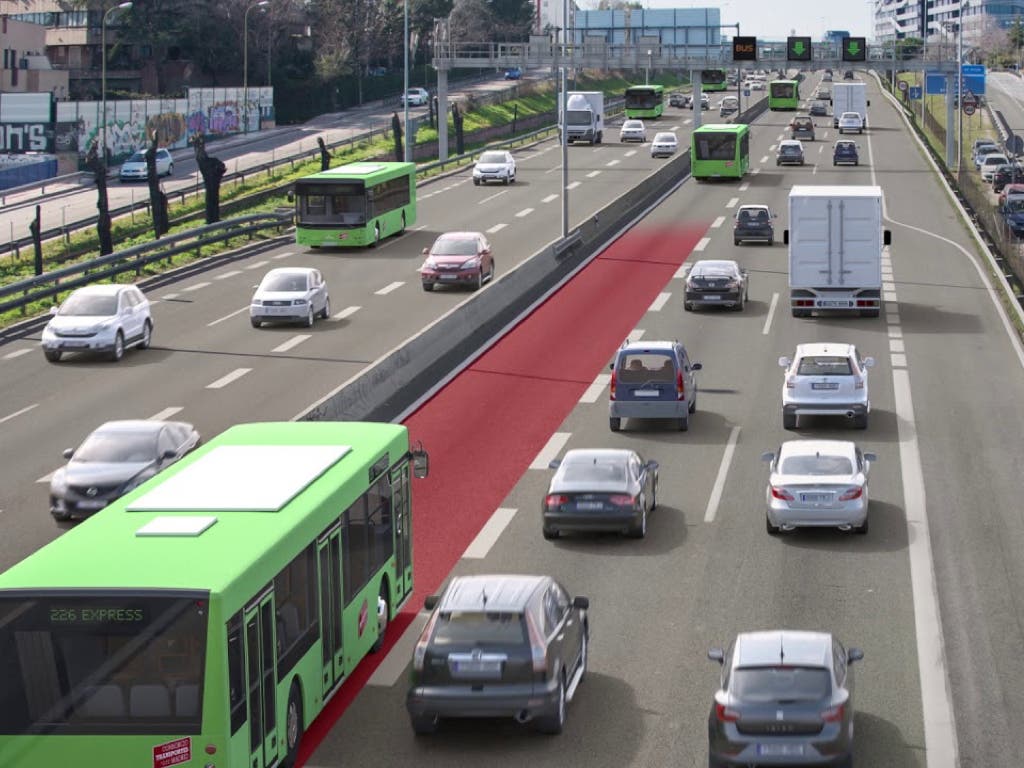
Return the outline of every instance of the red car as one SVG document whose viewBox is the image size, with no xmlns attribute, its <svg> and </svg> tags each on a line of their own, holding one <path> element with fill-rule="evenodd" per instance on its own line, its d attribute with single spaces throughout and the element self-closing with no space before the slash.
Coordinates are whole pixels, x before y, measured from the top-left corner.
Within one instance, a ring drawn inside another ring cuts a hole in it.
<svg viewBox="0 0 1024 768">
<path fill-rule="evenodd" d="M 427 257 L 419 271 L 421 277 L 423 289 L 428 292 L 433 290 L 436 285 L 468 285 L 476 289 L 481 288 L 484 283 L 493 279 L 495 271 L 495 266 L 490 244 L 486 237 L 481 232 L 450 232 L 440 235 L 430 249 L 423 249 L 423 254 Z"/>
</svg>

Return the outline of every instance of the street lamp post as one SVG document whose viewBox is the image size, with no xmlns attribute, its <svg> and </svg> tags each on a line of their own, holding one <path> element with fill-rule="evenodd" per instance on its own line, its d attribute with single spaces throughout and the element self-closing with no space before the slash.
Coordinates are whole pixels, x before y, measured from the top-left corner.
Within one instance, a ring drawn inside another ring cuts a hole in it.
<svg viewBox="0 0 1024 768">
<path fill-rule="evenodd" d="M 649 85 L 649 80 L 650 70 L 652 62 L 652 50 L 648 49 L 647 52 L 648 62 L 647 66 L 645 70 L 645 85 Z"/>
<path fill-rule="evenodd" d="M 269 0 L 260 0 L 246 8 L 243 17 L 243 121 L 244 123 L 243 132 L 248 133 L 248 113 L 249 109 L 248 90 L 248 24 L 247 20 L 250 12 L 257 7 L 264 7 L 269 5 Z"/>
<path fill-rule="evenodd" d="M 403 124 L 405 133 L 404 142 L 404 161 L 411 162 L 411 140 L 415 138 L 408 135 L 409 115 L 409 0 L 404 0 L 404 25 L 403 40 L 404 62 L 404 80 L 403 101 L 404 107 Z M 438 120 L 447 120 L 447 115 L 443 116 L 438 115 Z M 428 93 L 428 99 L 431 98 Z"/>
<path fill-rule="evenodd" d="M 956 102 L 958 110 L 957 151 L 956 169 L 958 179 L 960 174 L 963 151 L 963 100 L 964 96 L 963 75 L 963 12 L 970 4 L 965 0 L 961 0 L 958 15 L 958 36 L 957 53 L 958 65 L 957 69 L 958 75 L 956 97 Z"/>
<path fill-rule="evenodd" d="M 106 62 L 107 58 L 106 43 L 106 28 L 109 17 L 118 10 L 127 10 L 131 8 L 133 3 L 129 1 L 110 8 L 103 14 L 101 25 L 101 92 L 102 110 L 101 137 L 103 165 L 105 170 L 107 161 L 107 131 L 106 86 Z"/>
</svg>

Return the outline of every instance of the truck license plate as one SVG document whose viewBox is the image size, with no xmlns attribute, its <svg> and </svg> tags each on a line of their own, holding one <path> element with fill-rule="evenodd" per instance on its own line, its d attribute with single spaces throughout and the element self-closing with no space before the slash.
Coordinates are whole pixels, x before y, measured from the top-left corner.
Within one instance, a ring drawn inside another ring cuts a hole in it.
<svg viewBox="0 0 1024 768">
<path fill-rule="evenodd" d="M 816 303 L 819 307 L 842 308 L 849 308 L 853 304 L 848 300 L 820 300 Z"/>
</svg>

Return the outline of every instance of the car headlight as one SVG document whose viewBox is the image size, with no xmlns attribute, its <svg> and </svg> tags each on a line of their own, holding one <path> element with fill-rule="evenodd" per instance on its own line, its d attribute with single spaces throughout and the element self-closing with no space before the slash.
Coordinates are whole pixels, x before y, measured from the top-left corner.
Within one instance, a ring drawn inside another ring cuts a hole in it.
<svg viewBox="0 0 1024 768">
<path fill-rule="evenodd" d="M 463 262 L 460 268 L 463 269 L 472 269 L 476 268 L 480 266 L 480 261 L 479 257 L 473 257 Z"/>
<path fill-rule="evenodd" d="M 687 290 L 691 290 L 695 288 L 695 284 L 692 280 L 688 278 L 685 282 L 685 287 Z"/>
<path fill-rule="evenodd" d="M 307 301 L 304 299 L 294 299 L 292 302 L 293 305 L 299 306 L 307 304 Z"/>
<path fill-rule="evenodd" d="M 424 263 L 422 269 L 435 270 L 437 269 L 437 263 L 431 259 L 427 259 Z"/>
<path fill-rule="evenodd" d="M 258 298 L 253 298 L 251 301 L 251 305 L 256 306 L 262 306 L 262 300 Z"/>
</svg>

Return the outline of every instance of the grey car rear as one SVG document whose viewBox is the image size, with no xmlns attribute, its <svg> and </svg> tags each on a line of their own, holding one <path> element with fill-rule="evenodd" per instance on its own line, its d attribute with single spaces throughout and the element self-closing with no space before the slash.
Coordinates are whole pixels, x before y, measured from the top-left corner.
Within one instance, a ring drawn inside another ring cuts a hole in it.
<svg viewBox="0 0 1024 768">
<path fill-rule="evenodd" d="M 627 342 L 619 349 L 611 366 L 612 374 L 610 385 L 609 422 L 611 431 L 619 431 L 622 418 L 639 419 L 672 419 L 680 431 L 688 430 L 690 415 L 696 411 L 697 388 L 695 372 L 702 369 L 701 363 L 691 363 L 683 344 L 667 341 Z"/>
</svg>

